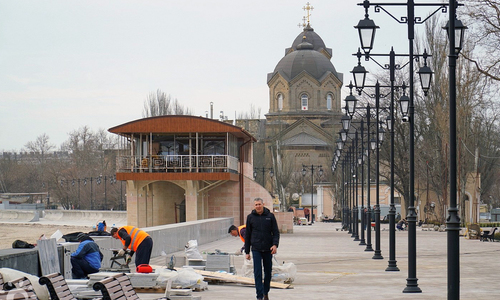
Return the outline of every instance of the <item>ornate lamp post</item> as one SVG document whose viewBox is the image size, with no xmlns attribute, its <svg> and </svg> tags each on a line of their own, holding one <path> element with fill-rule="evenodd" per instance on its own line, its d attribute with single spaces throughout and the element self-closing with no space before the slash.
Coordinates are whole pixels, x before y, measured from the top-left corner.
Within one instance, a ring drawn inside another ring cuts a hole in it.
<svg viewBox="0 0 500 300">
<path fill-rule="evenodd" d="M 447 264 L 448 270 L 448 299 L 458 300 L 460 297 L 460 247 L 459 239 L 460 223 L 460 219 L 458 214 L 457 201 L 457 164 L 456 105 L 456 60 L 462 47 L 464 33 L 466 28 L 456 17 L 456 6 L 458 5 L 454 0 L 449 0 L 449 20 L 445 29 L 447 30 L 449 39 L 449 108 L 450 106 L 449 117 L 450 121 L 449 128 L 450 160 L 450 202 L 448 212 L 448 217 L 446 222 L 447 228 L 447 256 L 448 260 Z"/>
<path fill-rule="evenodd" d="M 258 172 L 256 171 L 261 171 L 262 173 L 262 186 L 265 186 L 266 181 L 265 180 L 265 172 L 268 171 L 269 171 L 269 175 L 271 178 L 272 179 L 274 175 L 274 172 L 272 168 L 267 168 L 261 167 L 263 168 L 254 168 L 253 176 L 255 180 L 257 177 Z M 271 186 L 271 190 L 272 192 L 272 188 Z M 272 186 L 272 181 L 271 184 Z"/>
<path fill-rule="evenodd" d="M 391 192 L 389 218 L 389 256 L 389 266 L 385 271 L 400 271 L 396 264 L 395 255 L 395 219 L 396 211 L 394 201 L 394 132 L 392 129 L 391 134 L 390 157 L 391 175 L 390 186 Z M 395 56 L 402 56 L 407 57 L 408 55 L 402 54 L 396 55 L 392 47 L 389 54 L 375 54 L 371 53 L 365 55 L 366 60 L 371 60 L 383 69 L 390 71 L 390 90 L 391 97 L 388 120 L 394 120 L 394 109 L 395 71 L 403 69 L 408 63 L 402 66 L 395 63 Z M 363 93 L 365 87 L 370 87 L 375 88 L 375 95 L 368 95 L 376 100 L 376 118 L 380 121 L 379 115 L 380 109 L 380 99 L 388 96 L 380 94 L 380 84 L 377 82 L 375 86 L 365 86 L 366 75 L 368 73 L 360 63 L 362 55 L 358 48 L 356 55 L 358 59 L 358 65 L 354 67 L 352 71 L 357 90 L 359 95 Z M 377 191 L 375 209 L 375 253 L 372 259 L 382 259 L 380 247 L 380 214 L 379 191 L 379 148 L 384 136 L 381 132 L 384 129 L 378 128 L 379 134 L 377 141 L 379 144 L 377 147 L 377 168 L 376 172 L 377 176 Z M 415 57 L 424 57 L 424 67 L 420 67 L 419 73 L 421 83 L 427 83 L 422 87 L 426 92 L 430 85 L 432 72 L 425 62 L 428 56 L 425 49 L 423 55 L 415 55 Z M 389 64 L 382 65 L 373 57 L 389 57 Z M 409 99 L 406 95 L 406 111 L 403 119 L 408 121 L 408 115 Z M 387 128 L 393 128 L 391 123 Z M 403 91 L 406 87 L 403 82 Z"/>
<path fill-rule="evenodd" d="M 366 213 L 362 210 L 362 237 L 360 245 L 366 245 L 365 251 L 373 251 L 371 240 L 371 209 L 370 198 L 371 194 L 370 192 L 371 158 L 370 151 L 367 151 L 367 163 L 368 167 L 367 176 L 367 182 L 368 192 L 367 190 Z M 370 105 L 365 106 L 357 109 L 366 109 L 366 115 L 362 114 L 367 120 L 367 144 L 369 145 L 370 149 L 374 150 L 377 144 L 375 140 L 370 138 L 370 133 L 371 127 L 370 123 L 371 117 L 371 109 Z M 346 97 L 346 110 L 352 119 L 356 111 L 357 98 L 352 95 L 352 88 L 354 87 L 352 83 L 348 86 L 350 89 L 350 95 Z M 344 132 L 351 124 L 350 120 L 348 121 L 346 117 L 342 117 L 341 123 L 342 122 Z M 363 239 L 364 235 L 364 226 L 366 223 L 366 244 Z M 361 135 L 363 136 L 364 127 L 364 123 L 361 121 Z M 355 210 L 356 211 L 355 218 L 357 218 L 357 204 Z M 364 82 L 364 78 L 361 78 L 362 82 Z M 358 228 L 358 225 L 356 221 L 356 228 Z M 356 135 L 358 133 L 356 130 Z M 356 144 L 356 148 L 358 147 Z"/>
<path fill-rule="evenodd" d="M 414 57 L 414 49 L 413 45 L 415 24 L 422 24 L 438 11 L 446 11 L 447 5 L 443 3 L 426 3 L 416 4 L 413 0 L 409 0 L 405 3 L 371 3 L 367 0 L 358 4 L 365 8 L 365 20 L 369 20 L 368 15 L 368 10 L 370 6 L 375 6 L 375 12 L 379 12 L 382 10 L 400 23 L 407 24 L 408 31 L 409 51 L 409 81 L 410 85 L 409 106 L 409 111 L 408 116 L 410 137 L 409 152 L 409 199 L 407 216 L 408 224 L 408 275 L 406 288 L 402 292 L 409 293 L 417 293 L 422 292 L 417 283 L 416 270 L 416 223 L 417 219 L 415 207 L 414 178 L 414 109 L 413 101 L 414 97 L 414 87 L 413 83 L 414 69 L 413 63 Z M 373 46 L 373 42 L 374 32 L 372 35 L 370 43 L 367 36 L 362 34 L 362 32 L 375 31 L 376 27 L 374 24 L 360 23 L 356 27 L 360 34 L 360 39 L 362 47 L 366 55 L 368 55 Z M 426 18 L 415 17 L 415 6 L 437 6 L 438 8 Z M 407 9 L 407 16 L 400 18 L 396 18 L 387 11 L 383 6 L 405 6 Z M 369 43 L 371 47 L 366 47 Z"/>
<path fill-rule="evenodd" d="M 307 170 L 311 170 L 311 224 L 314 224 L 314 215 L 315 217 L 314 210 L 314 197 L 313 193 L 314 181 L 314 170 L 319 168 L 318 172 L 320 177 L 324 174 L 323 173 L 322 165 L 313 165 L 313 164 L 309 166 L 303 164 L 302 173 L 303 177 L 305 177 Z"/>
</svg>

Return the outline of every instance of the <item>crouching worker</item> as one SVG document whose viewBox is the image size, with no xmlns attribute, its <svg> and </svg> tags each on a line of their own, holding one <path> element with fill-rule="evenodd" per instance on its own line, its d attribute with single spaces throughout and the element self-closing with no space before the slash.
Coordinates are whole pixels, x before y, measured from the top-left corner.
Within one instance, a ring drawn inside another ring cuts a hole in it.
<svg viewBox="0 0 500 300">
<path fill-rule="evenodd" d="M 142 264 L 149 264 L 150 258 L 152 252 L 153 242 L 152 238 L 144 231 L 137 228 L 133 226 L 124 226 L 120 228 L 112 228 L 111 233 L 112 237 L 121 241 L 123 245 L 123 249 L 118 253 L 119 256 L 123 256 L 128 248 L 131 250 L 131 255 L 136 254 L 135 261 L 135 265 L 138 266 Z"/>
<path fill-rule="evenodd" d="M 80 242 L 79 246 L 75 252 L 71 254 L 72 275 L 73 279 L 87 279 L 88 274 L 91 274 L 99 272 L 103 255 L 99 249 L 99 247 L 94 241 L 91 237 L 84 233 L 79 233 L 76 239 Z"/>
<path fill-rule="evenodd" d="M 104 219 L 102 222 L 98 222 L 96 226 L 97 231 L 103 232 L 106 231 L 107 227 L 106 221 Z"/>
<path fill-rule="evenodd" d="M 242 225 L 238 227 L 234 226 L 236 225 L 231 225 L 228 230 L 228 232 L 231 236 L 236 237 L 240 237 L 240 238 L 245 244 L 246 225 Z M 239 255 L 240 253 L 241 255 L 244 250 L 244 246 L 243 244 L 242 248 L 237 251 L 236 252 L 235 254 Z"/>
</svg>

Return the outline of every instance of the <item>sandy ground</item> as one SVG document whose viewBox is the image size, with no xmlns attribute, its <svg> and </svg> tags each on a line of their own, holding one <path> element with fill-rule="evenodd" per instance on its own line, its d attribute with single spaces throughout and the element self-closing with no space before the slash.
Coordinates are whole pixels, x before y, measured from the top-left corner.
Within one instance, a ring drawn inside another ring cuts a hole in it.
<svg viewBox="0 0 500 300">
<path fill-rule="evenodd" d="M 87 232 L 92 231 L 92 226 L 55 225 L 28 223 L 0 223 L 0 249 L 12 248 L 12 243 L 18 239 L 28 242 L 35 245 L 37 241 L 43 234 L 48 238 L 59 229 L 64 234 L 76 232 Z"/>
</svg>

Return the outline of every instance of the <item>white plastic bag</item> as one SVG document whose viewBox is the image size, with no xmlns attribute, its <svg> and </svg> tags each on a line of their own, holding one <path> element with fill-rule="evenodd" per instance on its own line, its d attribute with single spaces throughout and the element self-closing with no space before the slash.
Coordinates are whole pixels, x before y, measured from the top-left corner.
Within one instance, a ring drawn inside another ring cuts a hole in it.
<svg viewBox="0 0 500 300">
<path fill-rule="evenodd" d="M 242 273 L 244 277 L 254 278 L 253 271 L 253 259 L 251 258 L 250 260 L 244 259 L 244 263 L 243 263 L 241 275 Z"/>
<path fill-rule="evenodd" d="M 272 275 L 272 279 L 270 280 L 277 282 L 285 282 L 290 283 L 294 281 L 296 274 L 297 270 L 296 265 L 290 262 L 288 263 L 284 263 L 284 264 L 280 266 L 279 264 L 273 264 Z"/>
<path fill-rule="evenodd" d="M 189 240 L 186 246 L 185 247 L 185 252 L 187 259 L 202 259 L 202 255 L 199 252 L 197 248 L 198 244 L 197 245 L 197 240 Z"/>
<path fill-rule="evenodd" d="M 157 284 L 158 285 L 164 287 L 162 286 L 166 286 L 166 285 L 169 280 L 173 280 L 178 276 L 178 272 L 176 271 L 171 270 L 167 268 L 156 268 L 154 272 L 159 274 L 159 275 L 156 280 Z"/>
<path fill-rule="evenodd" d="M 281 282 L 285 282 L 290 283 L 294 281 L 296 274 L 297 269 L 294 263 L 283 263 L 283 265 L 280 265 L 275 256 L 273 256 L 272 281 Z"/>
<path fill-rule="evenodd" d="M 173 279 L 172 286 L 175 287 L 179 286 L 183 288 L 188 288 L 201 284 L 203 280 L 203 276 L 197 273 L 191 268 L 182 268 L 177 271 L 177 276 Z"/>
<path fill-rule="evenodd" d="M 17 270 L 8 268 L 0 268 L 0 274 L 3 278 L 4 282 L 10 281 L 22 277 L 26 276 L 30 281 L 34 289 L 36 295 L 39 300 L 49 300 L 49 296 L 48 291 L 46 287 L 39 284 L 39 277 Z"/>
<path fill-rule="evenodd" d="M 277 282 L 293 282 L 295 278 L 297 270 L 296 265 L 292 263 L 285 263 L 282 265 L 279 264 L 274 255 L 273 258 L 272 276 L 271 280 Z M 247 260 L 245 259 L 243 264 L 242 271 L 243 276 L 247 277 L 252 278 L 254 277 L 253 268 L 253 259 Z M 264 269 L 263 272 L 264 274 Z"/>
</svg>

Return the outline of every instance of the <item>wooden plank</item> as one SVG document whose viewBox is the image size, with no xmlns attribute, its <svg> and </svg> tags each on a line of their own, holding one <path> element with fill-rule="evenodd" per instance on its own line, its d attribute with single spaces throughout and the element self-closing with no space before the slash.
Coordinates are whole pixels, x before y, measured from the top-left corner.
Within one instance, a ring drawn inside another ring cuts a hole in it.
<svg viewBox="0 0 500 300">
<path fill-rule="evenodd" d="M 197 273 L 207 278 L 209 278 L 227 282 L 232 282 L 252 285 L 256 285 L 253 278 L 243 277 L 238 276 L 224 273 L 204 271 L 202 270 L 193 270 Z M 275 288 L 284 289 L 292 288 L 290 284 L 287 284 L 275 282 L 271 282 L 271 287 Z"/>
<path fill-rule="evenodd" d="M 134 288 L 135 292 L 138 293 L 165 293 L 165 287 L 161 287 L 157 286 L 158 287 L 140 288 Z"/>
<path fill-rule="evenodd" d="M 40 262 L 42 275 L 47 275 L 53 273 L 60 272 L 60 267 L 56 239 L 52 237 L 51 239 L 39 240 L 37 244 L 38 246 L 38 251 Z"/>
</svg>

